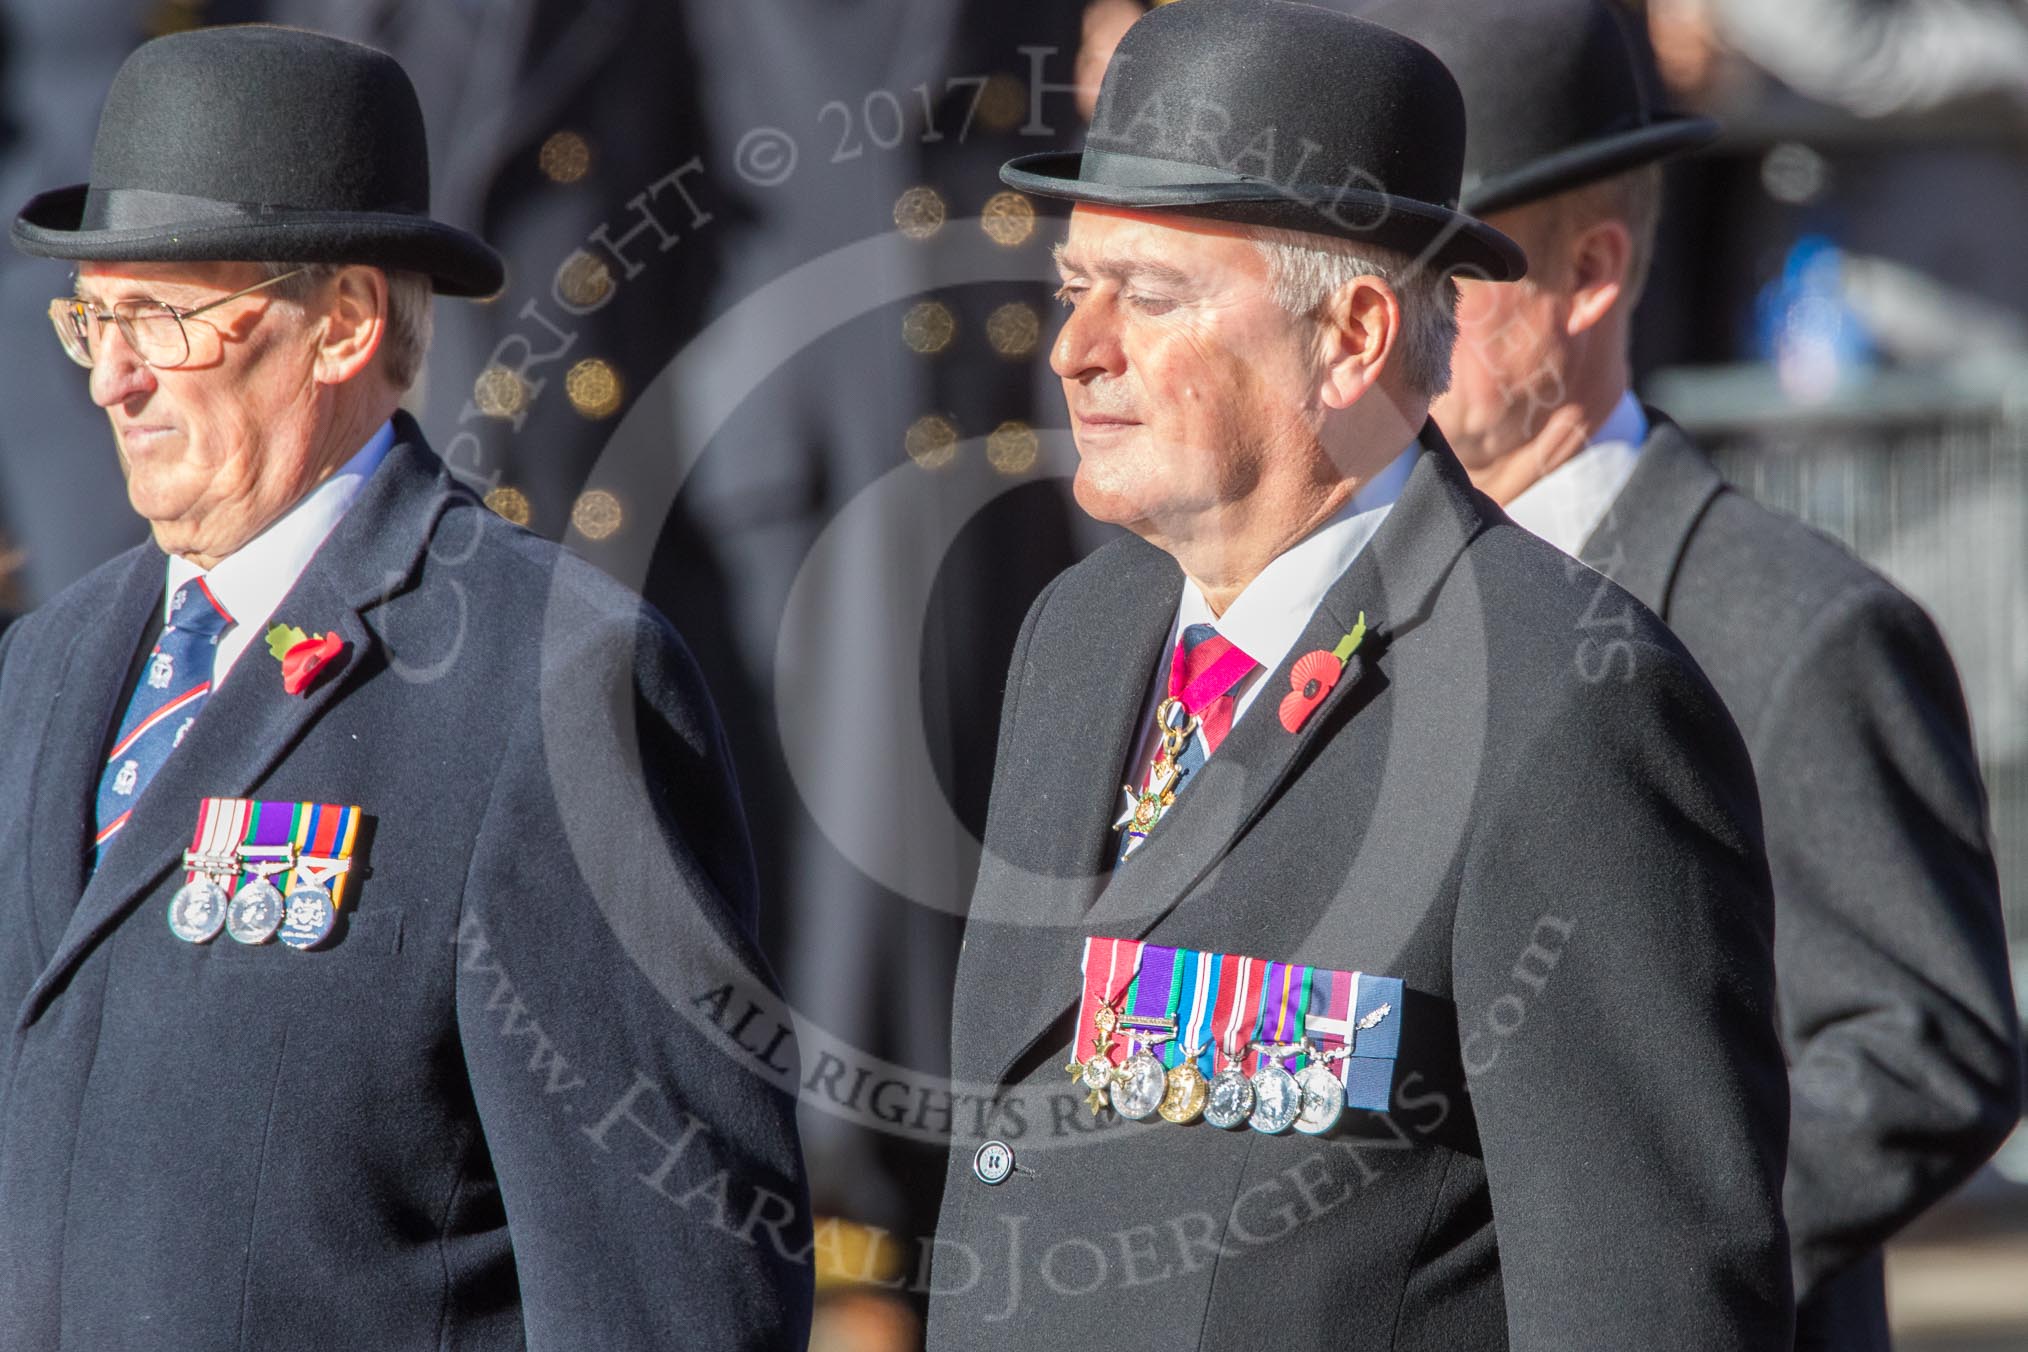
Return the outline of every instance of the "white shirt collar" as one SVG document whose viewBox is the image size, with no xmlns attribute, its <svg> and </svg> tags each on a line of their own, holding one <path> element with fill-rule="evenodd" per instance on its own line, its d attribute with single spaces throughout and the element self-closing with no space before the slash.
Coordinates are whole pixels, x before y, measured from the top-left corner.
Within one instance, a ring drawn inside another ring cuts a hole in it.
<svg viewBox="0 0 2028 1352">
<path fill-rule="evenodd" d="M 1304 632 L 1326 593 L 1368 544 L 1403 491 L 1417 461 L 1420 445 L 1412 444 L 1367 483 L 1347 505 L 1308 536 L 1267 564 L 1216 621 L 1199 588 L 1186 577 L 1168 640 L 1142 712 L 1139 737 L 1125 774 L 1129 783 L 1141 783 L 1158 741 L 1153 716 L 1166 692 L 1164 686 L 1170 658 L 1185 626 L 1206 622 L 1260 664 L 1235 687 L 1234 724 L 1244 717 L 1268 684 L 1265 676 L 1277 669 Z"/>
<path fill-rule="evenodd" d="M 1631 391 L 1625 392 L 1586 448 L 1522 492 L 1504 510 L 1511 519 L 1573 557 L 1577 556 L 1633 473 L 1650 429 L 1643 409 Z"/>
<path fill-rule="evenodd" d="M 1236 715 L 1243 715 L 1260 687 L 1259 675 L 1275 670 L 1301 636 L 1326 593 L 1370 542 L 1403 490 L 1415 464 L 1420 446 L 1412 444 L 1360 489 L 1350 502 L 1304 539 L 1271 561 L 1216 618 L 1198 586 L 1186 578 L 1170 638 L 1170 651 L 1186 626 L 1197 623 L 1214 624 L 1220 634 L 1261 664 L 1237 700 Z"/>
<path fill-rule="evenodd" d="M 251 643 L 264 635 L 274 612 L 394 444 L 394 429 L 390 420 L 343 466 L 252 540 L 207 571 L 179 556 L 168 557 L 162 620 L 167 624 L 169 600 L 191 579 L 202 576 L 216 600 L 234 620 L 219 640 L 213 675 L 214 690 Z M 305 624 L 320 617 L 302 617 Z"/>
</svg>

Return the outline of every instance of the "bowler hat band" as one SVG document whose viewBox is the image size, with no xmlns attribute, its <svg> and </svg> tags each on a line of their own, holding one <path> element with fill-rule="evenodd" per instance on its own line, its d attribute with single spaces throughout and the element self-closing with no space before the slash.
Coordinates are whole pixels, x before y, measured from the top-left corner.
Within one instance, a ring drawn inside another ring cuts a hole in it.
<svg viewBox="0 0 2028 1352">
<path fill-rule="evenodd" d="M 88 193 L 80 225 L 84 230 L 136 230 L 256 224 L 289 216 L 319 214 L 320 209 L 261 203 L 219 201 L 215 199 L 142 188 L 95 189 Z"/>
<path fill-rule="evenodd" d="M 1309 201 L 1333 197 L 1349 191 L 1367 191 L 1379 195 L 1380 187 L 1355 168 L 1348 173 L 1345 183 L 1333 186 L 1312 183 L 1286 182 L 1262 175 L 1241 173 L 1215 166 L 1101 149 L 1088 144 L 1082 153 L 1080 178 L 1105 185 L 1124 188 L 1197 187 L 1210 182 L 1272 188 L 1292 200 Z"/>
</svg>

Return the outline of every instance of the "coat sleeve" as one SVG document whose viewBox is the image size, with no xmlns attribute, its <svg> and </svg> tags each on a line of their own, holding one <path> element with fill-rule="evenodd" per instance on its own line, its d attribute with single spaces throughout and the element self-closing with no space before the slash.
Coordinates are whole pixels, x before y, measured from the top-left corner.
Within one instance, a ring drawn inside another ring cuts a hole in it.
<svg viewBox="0 0 2028 1352">
<path fill-rule="evenodd" d="M 1777 943 L 1782 1019 L 1791 1058 L 1792 1126 L 1786 1197 L 1799 1299 L 1868 1253 L 1968 1176 L 1997 1149 L 2020 1116 L 2021 1054 L 1985 799 L 1957 674 L 1938 632 L 1913 600 L 1871 581 L 1848 592 L 1801 634 L 1754 737 L 1780 920 Z"/>
<path fill-rule="evenodd" d="M 456 1001 L 459 1044 L 512 1243 L 529 1349 L 771 1349 L 803 1346 L 813 1294 L 809 1205 L 794 1118 L 797 1077 L 793 1022 L 752 940 L 753 870 L 745 827 L 715 715 L 694 666 L 667 624 L 645 607 L 637 617 L 558 620 L 543 637 L 538 678 L 508 741 L 476 847 L 461 911 Z"/>
<path fill-rule="evenodd" d="M 1539 693 L 1548 704 L 1522 754 L 1485 784 L 1461 880 L 1452 955 L 1461 1052 L 1487 1171 L 1513 1352 L 1789 1349 L 1793 1314 L 1780 1196 L 1788 1104 L 1773 999 L 1772 910 L 1752 775 L 1742 742 L 1715 694 L 1679 647 L 1629 641 L 1626 658 L 1595 684 L 1572 678 Z"/>
</svg>

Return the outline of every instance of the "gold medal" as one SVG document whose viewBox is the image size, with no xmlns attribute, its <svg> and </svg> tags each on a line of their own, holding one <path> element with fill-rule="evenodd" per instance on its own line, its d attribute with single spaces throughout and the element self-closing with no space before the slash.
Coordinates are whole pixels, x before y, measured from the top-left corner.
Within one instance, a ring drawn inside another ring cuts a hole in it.
<svg viewBox="0 0 2028 1352">
<path fill-rule="evenodd" d="M 1109 1053 L 1113 1035 L 1118 1023 L 1118 1014 L 1110 1004 L 1101 1004 L 1093 1016 L 1094 1031 L 1091 1056 L 1082 1060 L 1077 1058 L 1073 1046 L 1073 1057 L 1065 1067 L 1074 1082 L 1080 1083 L 1087 1089 L 1086 1102 L 1094 1117 L 1106 1106 L 1106 1095 L 1116 1076 L 1117 1069 L 1111 1062 Z"/>
<path fill-rule="evenodd" d="M 1178 1125 L 1194 1122 L 1202 1115 L 1208 1092 L 1208 1083 L 1196 1064 L 1194 1057 L 1167 1071 L 1166 1092 L 1157 1110 L 1164 1120 Z"/>
</svg>

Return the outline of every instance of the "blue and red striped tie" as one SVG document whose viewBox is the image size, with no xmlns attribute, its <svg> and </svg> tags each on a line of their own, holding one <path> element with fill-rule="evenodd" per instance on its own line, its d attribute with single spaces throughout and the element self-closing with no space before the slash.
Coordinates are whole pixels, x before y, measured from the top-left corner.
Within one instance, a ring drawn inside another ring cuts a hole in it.
<svg viewBox="0 0 2028 1352">
<path fill-rule="evenodd" d="M 150 653 L 119 726 L 119 732 L 100 778 L 96 802 L 94 865 L 108 842 L 125 826 L 135 803 L 190 727 L 210 692 L 218 639 L 234 622 L 200 577 L 181 586 L 171 599 L 170 619 Z"/>
</svg>

